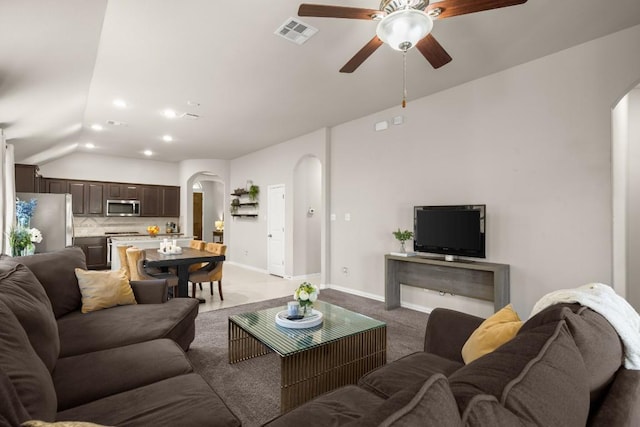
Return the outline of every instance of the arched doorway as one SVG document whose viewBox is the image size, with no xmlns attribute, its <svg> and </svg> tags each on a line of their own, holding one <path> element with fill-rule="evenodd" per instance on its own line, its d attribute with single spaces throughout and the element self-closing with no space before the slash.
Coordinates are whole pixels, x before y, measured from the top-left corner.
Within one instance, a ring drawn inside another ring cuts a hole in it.
<svg viewBox="0 0 640 427">
<path fill-rule="evenodd" d="M 195 174 L 190 177 L 187 182 L 188 189 L 187 194 L 188 206 L 189 210 L 187 220 L 187 229 L 183 231 L 186 234 L 191 234 L 198 239 L 210 242 L 215 240 L 221 241 L 219 234 L 214 239 L 214 232 L 216 229 L 216 223 L 220 222 L 224 223 L 225 201 L 224 197 L 225 191 L 225 184 L 221 177 L 211 172 L 204 171 Z"/>
<path fill-rule="evenodd" d="M 640 288 L 637 284 L 640 279 L 640 265 L 632 260 L 640 259 L 640 85 L 638 81 L 631 90 L 622 97 L 612 110 L 612 152 L 613 186 L 613 280 L 617 293 L 625 297 L 636 310 L 640 310 Z"/>
</svg>

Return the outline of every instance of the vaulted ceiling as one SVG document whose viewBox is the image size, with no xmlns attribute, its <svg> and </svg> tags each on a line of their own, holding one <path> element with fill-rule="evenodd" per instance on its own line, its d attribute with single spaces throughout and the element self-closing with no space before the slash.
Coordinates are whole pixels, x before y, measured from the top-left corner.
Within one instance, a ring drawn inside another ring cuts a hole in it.
<svg viewBox="0 0 640 427">
<path fill-rule="evenodd" d="M 398 105 L 402 99 L 402 54 L 384 45 L 351 75 L 337 72 L 375 34 L 376 22 L 357 20 L 306 17 L 297 18 L 298 0 L 225 2 L 206 0 L 0 0 L 0 126 L 14 147 L 17 162 L 42 163 L 74 151 L 167 161 L 201 158 L 230 159 L 297 136 Z M 434 21 L 433 34 L 454 60 L 436 71 L 415 49 L 407 53 L 408 109 L 410 101 L 635 25 L 640 24 L 640 0 L 618 0 L 606 4 L 595 0 L 530 0 L 522 5 Z M 291 16 L 318 29 L 318 33 L 301 46 L 273 34 Z M 378 9 L 376 0 L 321 0 L 315 3 Z M 170 120 L 162 114 L 168 108 L 179 116 Z M 114 99 L 126 100 L 126 108 L 115 107 Z M 91 128 L 95 123 L 103 126 L 100 132 Z M 186 112 L 199 118 L 181 118 Z M 149 158 L 142 152 L 152 150 Z"/>
</svg>

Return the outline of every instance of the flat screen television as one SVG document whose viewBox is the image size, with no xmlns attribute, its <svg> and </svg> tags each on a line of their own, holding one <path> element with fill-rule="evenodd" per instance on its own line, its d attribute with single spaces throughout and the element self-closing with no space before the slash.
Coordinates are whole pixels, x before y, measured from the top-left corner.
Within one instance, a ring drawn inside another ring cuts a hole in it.
<svg viewBox="0 0 640 427">
<path fill-rule="evenodd" d="M 414 206 L 414 252 L 444 254 L 447 260 L 457 256 L 485 258 L 486 209 L 486 205 L 456 205 L 452 206 Z"/>
</svg>

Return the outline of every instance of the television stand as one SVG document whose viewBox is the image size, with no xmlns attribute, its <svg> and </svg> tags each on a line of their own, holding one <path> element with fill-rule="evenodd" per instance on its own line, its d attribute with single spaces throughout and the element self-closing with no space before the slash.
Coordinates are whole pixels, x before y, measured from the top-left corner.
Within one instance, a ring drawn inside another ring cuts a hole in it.
<svg viewBox="0 0 640 427">
<path fill-rule="evenodd" d="M 385 255 L 385 308 L 389 310 L 400 306 L 400 284 L 479 299 L 494 302 L 494 312 L 499 310 L 510 302 L 509 265 L 484 262 L 471 262 L 447 261 L 440 259 L 417 257 L 399 257 L 391 255 Z"/>
</svg>

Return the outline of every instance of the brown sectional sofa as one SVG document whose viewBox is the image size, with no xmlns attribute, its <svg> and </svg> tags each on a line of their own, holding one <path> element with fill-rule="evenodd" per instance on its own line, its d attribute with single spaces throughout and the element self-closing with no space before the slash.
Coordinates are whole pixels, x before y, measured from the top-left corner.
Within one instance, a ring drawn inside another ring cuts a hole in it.
<svg viewBox="0 0 640 427">
<path fill-rule="evenodd" d="M 86 269 L 84 254 L 79 248 L 68 248 L 57 252 L 14 258 L 3 257 L 0 261 L 0 426 L 13 426 L 30 419 L 49 421 L 76 420 L 116 426 L 239 426 L 240 422 L 204 380 L 195 373 L 185 354 L 194 337 L 198 302 L 188 298 L 166 300 L 166 283 L 162 280 L 131 282 L 137 304 L 120 306 L 84 314 L 80 313 L 81 297 L 74 271 L 76 267 Z"/>
<path fill-rule="evenodd" d="M 548 308 L 525 322 L 515 338 L 488 354 L 466 365 L 461 358 L 461 350 L 467 339 L 484 319 L 445 309 L 436 309 L 429 315 L 423 351 L 412 354 L 381 367 L 362 377 L 357 385 L 346 386 L 325 394 L 267 423 L 271 427 L 295 425 L 301 419 L 306 426 L 412 426 L 419 425 L 450 426 L 586 426 L 640 426 L 640 371 L 624 369 L 623 364 L 623 348 L 618 335 L 604 317 L 579 304 L 559 304 Z"/>
</svg>

